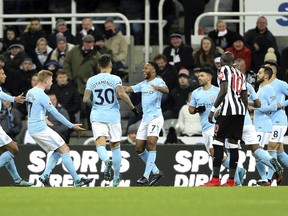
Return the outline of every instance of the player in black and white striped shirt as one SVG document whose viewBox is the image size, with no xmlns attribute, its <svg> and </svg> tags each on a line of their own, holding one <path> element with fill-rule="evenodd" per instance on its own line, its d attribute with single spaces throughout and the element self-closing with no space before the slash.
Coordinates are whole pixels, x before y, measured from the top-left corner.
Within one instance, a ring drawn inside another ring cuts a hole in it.
<svg viewBox="0 0 288 216">
<path fill-rule="evenodd" d="M 220 112 L 215 125 L 214 132 L 213 149 L 214 147 L 213 170 L 213 177 L 211 181 L 207 182 L 204 186 L 220 186 L 220 181 L 219 176 L 221 163 L 222 163 L 224 148 L 224 144 L 226 137 L 228 140 L 228 146 L 230 153 L 229 174 L 229 178 L 224 185 L 231 186 L 235 186 L 234 177 L 238 161 L 238 140 L 241 140 L 244 122 L 244 118 L 248 103 L 246 82 L 245 77 L 242 73 L 233 66 L 234 60 L 233 54 L 229 52 L 225 52 L 221 57 L 221 63 L 222 67 L 218 70 L 218 80 L 220 91 L 215 102 L 213 107 L 212 107 L 208 118 L 209 122 L 213 122 L 212 118 L 216 109 L 221 106 Z"/>
</svg>

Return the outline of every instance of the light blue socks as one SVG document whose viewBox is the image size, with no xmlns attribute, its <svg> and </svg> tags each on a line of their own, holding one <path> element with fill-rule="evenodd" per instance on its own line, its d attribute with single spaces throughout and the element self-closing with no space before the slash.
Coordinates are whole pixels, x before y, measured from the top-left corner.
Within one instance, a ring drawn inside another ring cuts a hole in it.
<svg viewBox="0 0 288 216">
<path fill-rule="evenodd" d="M 112 153 L 112 159 L 114 172 L 114 176 L 113 178 L 114 180 L 119 179 L 119 175 L 120 171 L 121 163 L 122 158 L 121 153 L 120 146 L 119 146 L 115 148 L 113 148 L 111 149 Z"/>
<path fill-rule="evenodd" d="M 150 175 L 150 174 L 152 170 L 155 165 L 156 157 L 156 151 L 149 151 L 148 154 L 148 156 L 145 169 L 144 174 L 143 176 L 147 178 L 148 180 Z"/>
<path fill-rule="evenodd" d="M 138 154 L 142 160 L 143 160 L 145 164 L 147 163 L 148 155 L 149 154 L 147 150 L 145 149 L 142 153 Z M 154 165 L 152 169 L 152 173 L 154 174 L 158 174 L 159 172 L 159 170 L 155 163 L 154 164 Z"/>
</svg>

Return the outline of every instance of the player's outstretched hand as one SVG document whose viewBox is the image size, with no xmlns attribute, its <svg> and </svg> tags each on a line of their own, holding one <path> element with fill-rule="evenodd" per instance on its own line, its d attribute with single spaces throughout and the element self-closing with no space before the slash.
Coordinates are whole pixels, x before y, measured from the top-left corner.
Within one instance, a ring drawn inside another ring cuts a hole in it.
<svg viewBox="0 0 288 216">
<path fill-rule="evenodd" d="M 74 124 L 72 128 L 75 130 L 80 131 L 84 131 L 87 129 L 80 127 L 83 125 L 81 124 Z"/>
<path fill-rule="evenodd" d="M 23 104 L 25 100 L 25 99 L 24 95 L 23 97 L 24 93 L 22 93 L 16 97 L 15 98 L 15 102 Z"/>
<path fill-rule="evenodd" d="M 141 113 L 138 109 L 134 107 L 135 108 L 131 109 L 134 114 L 136 117 L 141 115 Z"/>
</svg>

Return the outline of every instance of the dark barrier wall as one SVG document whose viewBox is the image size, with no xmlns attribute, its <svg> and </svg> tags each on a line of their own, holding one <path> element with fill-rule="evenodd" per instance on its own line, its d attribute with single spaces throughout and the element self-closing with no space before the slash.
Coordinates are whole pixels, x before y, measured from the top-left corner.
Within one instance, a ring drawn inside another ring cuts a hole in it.
<svg viewBox="0 0 288 216">
<path fill-rule="evenodd" d="M 212 162 L 203 145 L 159 145 L 157 148 L 157 157 L 156 161 L 158 168 L 165 173 L 165 177 L 159 183 L 159 185 L 166 186 L 180 186 L 185 187 L 198 186 L 208 181 L 211 173 L 211 169 Z M 88 186 L 108 186 L 112 183 L 103 180 L 103 173 L 105 166 L 103 162 L 98 157 L 95 146 L 71 146 L 70 154 L 73 158 L 74 164 L 79 174 L 83 176 L 96 179 Z M 47 160 L 47 156 L 45 152 L 37 146 L 19 146 L 20 151 L 15 159 L 16 165 L 21 176 L 30 182 L 34 182 L 36 186 L 42 186 L 38 179 L 39 175 L 44 171 Z M 121 170 L 122 180 L 119 186 L 136 186 L 136 180 L 142 176 L 144 171 L 144 164 L 134 150 L 134 146 L 122 146 L 122 165 Z M 259 176 L 255 167 L 255 159 L 252 155 L 251 151 L 247 151 L 243 148 L 239 153 L 240 157 L 239 162 L 239 166 L 244 166 L 248 171 L 244 184 L 250 186 L 258 180 Z M 50 183 L 54 186 L 73 186 L 73 179 L 60 162 L 53 171 L 50 177 Z M 13 185 L 13 182 L 5 167 L 0 170 L 0 186 L 6 186 Z M 222 172 L 224 182 L 228 177 L 227 171 L 223 167 Z M 285 173 L 283 185 L 287 185 L 288 179 L 287 173 Z M 275 179 L 272 185 L 276 185 Z M 110 156 L 113 154 L 109 151 Z"/>
</svg>

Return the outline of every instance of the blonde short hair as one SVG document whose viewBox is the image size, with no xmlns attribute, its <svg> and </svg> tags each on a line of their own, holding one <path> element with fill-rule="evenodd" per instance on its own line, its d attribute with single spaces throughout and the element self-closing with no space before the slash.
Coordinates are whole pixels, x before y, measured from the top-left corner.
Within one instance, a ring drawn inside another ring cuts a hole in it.
<svg viewBox="0 0 288 216">
<path fill-rule="evenodd" d="M 48 78 L 53 76 L 53 73 L 51 71 L 45 70 L 41 70 L 38 74 L 38 80 L 39 82 L 43 82 Z"/>
</svg>

